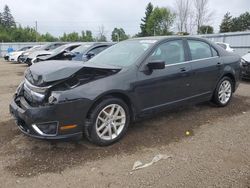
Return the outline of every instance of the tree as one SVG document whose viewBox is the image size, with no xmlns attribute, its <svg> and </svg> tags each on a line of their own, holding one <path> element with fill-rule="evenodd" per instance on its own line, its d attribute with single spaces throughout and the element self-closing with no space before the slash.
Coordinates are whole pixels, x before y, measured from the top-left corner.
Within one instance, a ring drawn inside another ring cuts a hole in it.
<svg viewBox="0 0 250 188">
<path fill-rule="evenodd" d="M 209 10 L 208 6 L 209 0 L 194 0 L 195 16 L 197 29 L 197 33 L 200 34 L 200 27 L 208 22 L 211 18 L 212 14 Z"/>
<path fill-rule="evenodd" d="M 4 11 L 2 14 L 2 23 L 4 27 L 11 28 L 9 27 L 14 27 L 16 26 L 15 21 L 8 6 L 6 5 L 5 4 Z"/>
<path fill-rule="evenodd" d="M 85 41 L 88 42 L 93 42 L 94 40 L 93 35 L 92 37 L 92 32 L 90 30 L 86 30 L 86 34 Z"/>
<path fill-rule="evenodd" d="M 85 31 L 87 32 L 83 31 L 82 32 L 81 41 L 86 42 L 93 42 L 94 40 L 92 34 L 92 32 L 88 30 Z"/>
<path fill-rule="evenodd" d="M 103 25 L 101 26 L 99 26 L 98 36 L 97 36 L 96 40 L 99 42 L 106 42 L 107 40 L 106 36 L 105 32 L 106 34 L 105 29 Z"/>
<path fill-rule="evenodd" d="M 230 32 L 243 31 L 250 30 L 250 13 L 248 12 L 246 12 L 242 14 L 238 17 L 235 17 L 233 19 L 229 12 L 227 13 L 226 13 L 224 17 L 220 26 L 220 32 Z"/>
<path fill-rule="evenodd" d="M 141 19 L 142 23 L 140 25 L 141 31 L 138 35 L 141 37 L 149 36 L 149 34 L 147 32 L 147 24 L 150 16 L 153 11 L 154 8 L 151 2 L 149 3 L 148 4 L 146 8 L 145 15 L 145 17 Z"/>
<path fill-rule="evenodd" d="M 199 33 L 202 34 L 210 34 L 214 33 L 214 28 L 211 26 L 207 25 L 204 25 L 200 26 L 200 28 Z"/>
<path fill-rule="evenodd" d="M 233 23 L 232 20 L 232 15 L 231 17 L 230 12 L 227 12 L 224 16 L 224 17 L 220 26 L 220 33 L 227 32 L 233 31 L 232 30 Z"/>
<path fill-rule="evenodd" d="M 123 28 L 117 29 L 119 28 L 114 28 L 114 30 L 112 32 L 111 38 L 113 42 L 119 41 L 117 42 L 122 41 L 128 39 L 128 34 L 127 36 Z"/>
<path fill-rule="evenodd" d="M 243 31 L 250 30 L 250 13 L 248 12 L 246 12 L 242 14 L 238 17 L 233 18 L 232 21 L 232 27 L 231 31 L 235 32 L 236 31 Z"/>
<path fill-rule="evenodd" d="M 38 39 L 39 42 L 53 42 L 58 41 L 58 38 L 57 38 L 53 36 L 49 33 L 47 32 L 48 33 L 39 36 Z"/>
<path fill-rule="evenodd" d="M 68 34 L 64 33 L 63 35 L 64 36 L 60 38 L 61 41 L 70 42 L 77 42 L 81 41 L 81 38 L 77 32 L 73 32 Z"/>
<path fill-rule="evenodd" d="M 188 22 L 191 17 L 191 5 L 189 0 L 176 0 L 176 8 L 175 8 L 177 19 L 177 27 L 179 32 L 182 33 L 187 33 L 188 31 Z"/>
<path fill-rule="evenodd" d="M 173 34 L 170 32 L 170 28 L 173 24 L 173 23 L 175 16 L 175 14 L 171 12 L 168 8 L 163 8 L 156 7 L 151 14 L 148 20 L 147 26 L 146 30 L 149 35 L 166 35 Z"/>
</svg>

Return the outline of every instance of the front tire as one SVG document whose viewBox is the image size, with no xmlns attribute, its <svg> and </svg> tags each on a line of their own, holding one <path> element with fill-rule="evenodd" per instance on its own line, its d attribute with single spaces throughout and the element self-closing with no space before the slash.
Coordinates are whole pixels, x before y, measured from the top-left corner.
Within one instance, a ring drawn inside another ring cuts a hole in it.
<svg viewBox="0 0 250 188">
<path fill-rule="evenodd" d="M 98 104 L 93 107 L 90 113 L 89 118 L 86 123 L 88 126 L 84 132 L 86 137 L 93 143 L 98 145 L 100 146 L 104 146 L 109 145 L 114 143 L 123 137 L 127 130 L 130 120 L 130 116 L 129 109 L 127 105 L 123 100 L 117 98 L 109 97 L 111 98 L 106 98 L 103 100 Z"/>
<path fill-rule="evenodd" d="M 230 102 L 232 98 L 233 90 L 233 82 L 231 78 L 227 77 L 223 77 L 218 83 L 214 93 L 212 101 L 218 106 L 220 107 L 224 107 L 228 105 Z"/>
</svg>

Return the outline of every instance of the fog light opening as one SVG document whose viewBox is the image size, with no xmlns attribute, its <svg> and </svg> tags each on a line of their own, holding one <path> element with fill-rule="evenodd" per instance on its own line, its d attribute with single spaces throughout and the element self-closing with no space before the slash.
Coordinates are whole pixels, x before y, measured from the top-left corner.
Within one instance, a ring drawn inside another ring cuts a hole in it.
<svg viewBox="0 0 250 188">
<path fill-rule="evenodd" d="M 58 127 L 58 123 L 56 122 L 48 122 L 50 123 L 45 123 L 33 124 L 32 127 L 39 135 L 46 136 L 53 136 L 57 135 Z"/>
</svg>

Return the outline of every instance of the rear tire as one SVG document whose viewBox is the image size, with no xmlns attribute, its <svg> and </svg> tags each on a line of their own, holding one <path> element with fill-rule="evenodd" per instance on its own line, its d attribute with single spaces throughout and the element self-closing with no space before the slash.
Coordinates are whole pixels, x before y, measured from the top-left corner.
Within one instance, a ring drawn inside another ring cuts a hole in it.
<svg viewBox="0 0 250 188">
<path fill-rule="evenodd" d="M 96 105 L 94 106 L 90 112 L 88 120 L 85 123 L 86 126 L 84 132 L 85 135 L 88 140 L 93 143 L 100 146 L 105 146 L 110 145 L 116 142 L 122 138 L 125 134 L 129 125 L 130 121 L 130 116 L 129 109 L 126 103 L 122 100 L 118 98 L 108 97 L 110 98 L 106 98 Z"/>
<path fill-rule="evenodd" d="M 228 105 L 230 102 L 232 98 L 233 92 L 233 84 L 234 86 L 232 79 L 226 76 L 222 78 L 218 83 L 213 96 L 212 101 L 213 102 L 218 106 L 220 107 L 224 107 Z"/>
</svg>

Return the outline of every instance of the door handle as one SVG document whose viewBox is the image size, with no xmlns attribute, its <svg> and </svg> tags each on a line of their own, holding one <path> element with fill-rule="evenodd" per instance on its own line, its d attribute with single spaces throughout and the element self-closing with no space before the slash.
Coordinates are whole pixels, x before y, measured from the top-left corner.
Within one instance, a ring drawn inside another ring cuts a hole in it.
<svg viewBox="0 0 250 188">
<path fill-rule="evenodd" d="M 180 67 L 180 72 L 183 72 L 181 73 L 186 72 L 187 72 L 186 67 L 182 67 L 181 69 Z"/>
<path fill-rule="evenodd" d="M 222 66 L 222 64 L 223 63 L 219 62 L 217 64 L 218 67 Z"/>
</svg>

